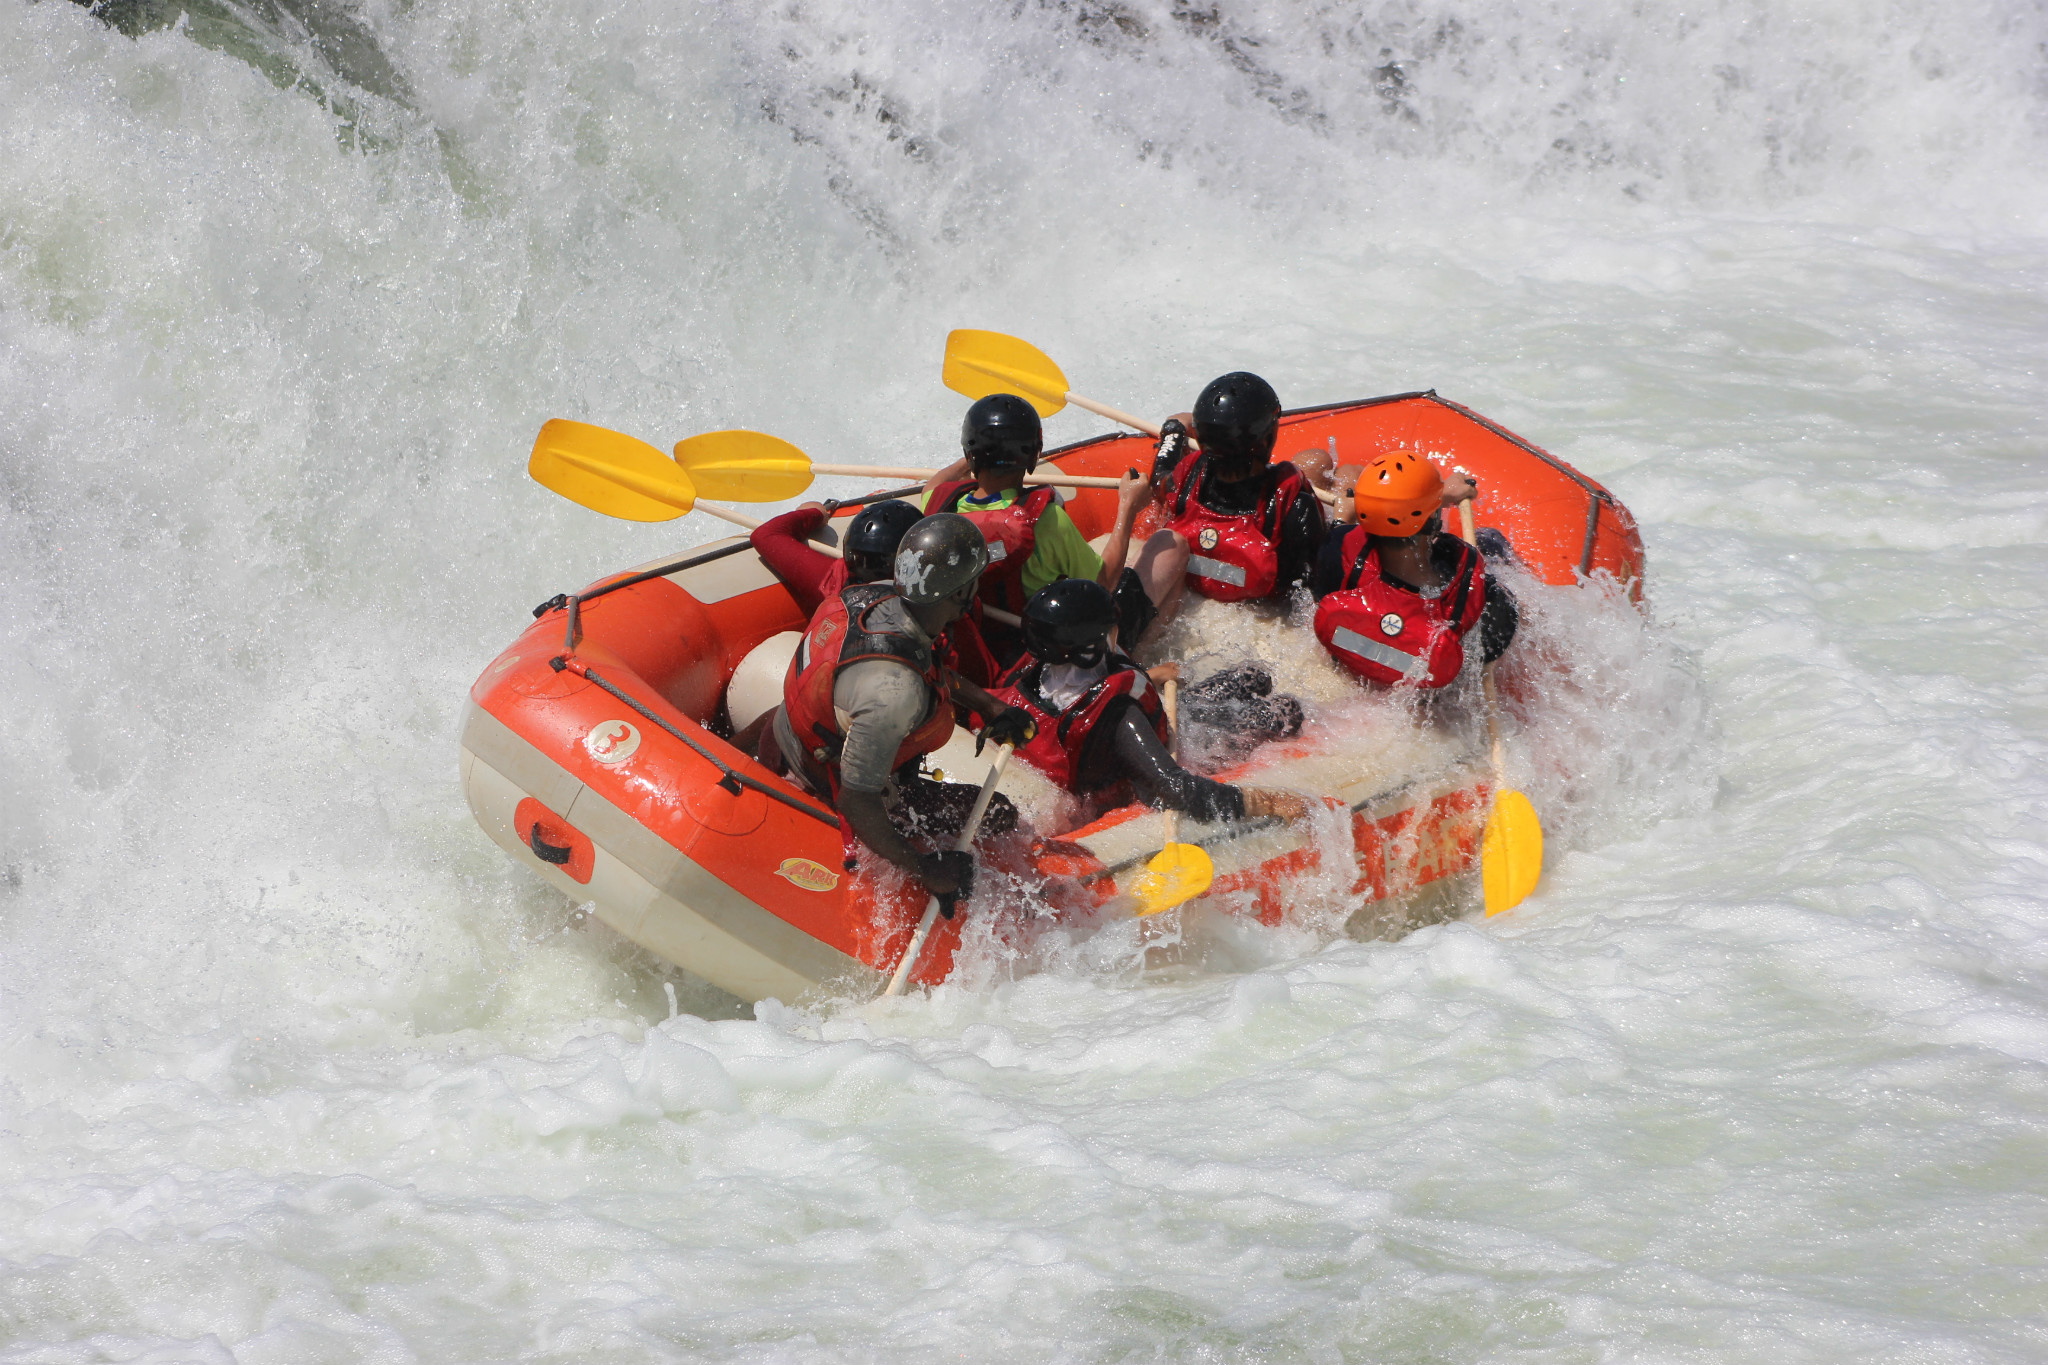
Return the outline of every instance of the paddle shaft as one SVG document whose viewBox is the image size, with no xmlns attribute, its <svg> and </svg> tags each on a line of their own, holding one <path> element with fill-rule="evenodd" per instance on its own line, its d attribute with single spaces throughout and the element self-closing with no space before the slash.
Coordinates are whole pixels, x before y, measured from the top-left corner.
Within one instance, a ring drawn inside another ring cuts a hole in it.
<svg viewBox="0 0 2048 1365">
<path fill-rule="evenodd" d="M 1482 666 L 1482 680 L 1493 767 L 1497 789 L 1505 789 L 1503 748 L 1499 730 L 1495 684 L 1491 666 Z M 1459 510 L 1462 538 L 1476 549 L 1476 531 L 1472 499 L 1467 498 L 1459 503 Z"/>
<path fill-rule="evenodd" d="M 955 851 L 966 852 L 971 849 L 988 806 L 1012 752 L 1010 745 L 999 746 L 996 761 L 983 783 L 955 844 Z M 899 996 L 940 912 L 940 897 L 932 895 L 911 941 L 882 995 L 886 997 Z"/>
<path fill-rule="evenodd" d="M 899 467 L 814 463 L 809 467 L 813 474 L 861 477 L 927 479 L 944 471 Z M 1034 473 L 1026 475 L 1024 481 L 1027 485 L 1083 488 L 1118 488 L 1120 479 L 1102 476 L 1069 475 L 1058 471 L 1051 473 Z"/>
<path fill-rule="evenodd" d="M 1169 752 L 1175 762 L 1179 761 L 1178 743 L 1177 706 L 1178 680 L 1176 676 L 1165 681 L 1162 686 L 1162 707 L 1167 728 L 1167 740 Z M 1164 845 L 1170 846 L 1178 842 L 1180 814 L 1178 807 L 1169 807 L 1166 816 Z"/>
</svg>

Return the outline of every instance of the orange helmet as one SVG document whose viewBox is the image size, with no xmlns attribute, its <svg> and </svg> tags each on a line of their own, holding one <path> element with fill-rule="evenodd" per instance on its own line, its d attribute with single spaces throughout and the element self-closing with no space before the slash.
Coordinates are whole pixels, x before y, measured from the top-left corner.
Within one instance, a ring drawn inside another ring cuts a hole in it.
<svg viewBox="0 0 2048 1365">
<path fill-rule="evenodd" d="M 1433 463 L 1416 451 L 1398 450 L 1378 456 L 1367 465 L 1355 487 L 1355 501 L 1360 523 L 1372 534 L 1391 537 L 1404 537 L 1418 533 L 1438 509 L 1445 481 Z"/>
</svg>

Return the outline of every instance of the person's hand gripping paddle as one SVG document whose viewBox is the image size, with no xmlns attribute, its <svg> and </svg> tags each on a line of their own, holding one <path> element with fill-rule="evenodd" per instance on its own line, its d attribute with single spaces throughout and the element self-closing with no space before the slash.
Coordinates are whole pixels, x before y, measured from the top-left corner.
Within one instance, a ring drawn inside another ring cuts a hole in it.
<svg viewBox="0 0 2048 1365">
<path fill-rule="evenodd" d="M 995 763 L 982 784 L 954 847 L 957 852 L 970 852 L 996 787 L 1012 753 L 1010 745 L 999 745 Z M 899 961 L 883 995 L 891 998 L 900 994 L 940 913 L 941 901 L 937 895 L 932 895 L 907 949 Z"/>
<path fill-rule="evenodd" d="M 1213 859 L 1201 846 L 1178 842 L 1179 810 L 1168 810 L 1166 817 L 1166 832 L 1163 850 L 1149 861 L 1143 873 L 1133 882 L 1132 893 L 1138 900 L 1137 916 L 1142 917 L 1164 912 L 1207 892 L 1214 879 Z M 1177 708 L 1178 678 L 1168 678 L 1161 687 L 1170 740 L 1177 756 L 1178 741 Z"/>
<path fill-rule="evenodd" d="M 1486 915 L 1491 916 L 1514 908 L 1536 887 L 1543 866 L 1543 834 L 1539 819 L 1526 795 L 1506 785 L 1494 679 L 1490 666 L 1482 674 L 1495 789 L 1482 840 L 1482 875 Z M 1459 504 L 1462 538 L 1477 548 L 1472 502 L 1469 498 Z"/>
</svg>

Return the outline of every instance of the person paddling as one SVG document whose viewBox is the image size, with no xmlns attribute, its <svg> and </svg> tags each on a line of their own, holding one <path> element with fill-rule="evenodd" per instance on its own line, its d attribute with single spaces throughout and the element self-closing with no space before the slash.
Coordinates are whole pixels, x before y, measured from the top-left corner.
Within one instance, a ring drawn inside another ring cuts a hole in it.
<svg viewBox="0 0 2048 1365">
<path fill-rule="evenodd" d="M 1340 486 L 1339 534 L 1332 536 L 1318 562 L 1313 586 L 1318 598 L 1314 632 L 1334 660 L 1358 677 L 1383 686 L 1406 685 L 1426 690 L 1441 689 L 1457 677 L 1466 659 L 1465 639 L 1476 625 L 1484 663 L 1496 660 L 1511 643 L 1520 620 L 1514 599 L 1485 568 L 1483 552 L 1442 529 L 1441 509 L 1447 482 L 1435 465 L 1419 453 L 1402 450 L 1381 455 L 1355 474 L 1355 487 Z M 1466 477 L 1459 491 L 1474 487 Z"/>
<path fill-rule="evenodd" d="M 931 512 L 957 512 L 975 523 L 986 539 L 991 563 L 982 580 L 980 599 L 986 605 L 1016 615 L 1034 593 L 1061 577 L 1095 582 L 1111 593 L 1117 608 L 1119 640 L 1132 649 L 1157 615 L 1157 600 L 1177 581 L 1184 558 L 1164 543 L 1141 553 L 1135 564 L 1127 564 L 1132 526 L 1151 496 L 1146 478 L 1131 470 L 1120 483 L 1115 519 L 1101 554 L 1083 537 L 1051 487 L 1024 488 L 1025 477 L 1035 469 L 1043 450 L 1042 422 L 1032 404 L 1014 394 L 998 393 L 976 400 L 962 421 L 963 461 L 972 478 L 957 478 L 961 465 L 943 472 L 923 502 Z M 1023 646 L 1013 632 L 984 628 L 1000 659 L 1013 661 Z"/>
<path fill-rule="evenodd" d="M 820 552 L 812 539 L 836 510 L 835 506 L 811 501 L 766 521 L 749 533 L 750 543 L 763 562 L 788 589 L 798 608 L 808 615 L 850 583 L 874 582 L 891 579 L 896 549 L 904 533 L 924 515 L 918 508 L 898 498 L 872 503 L 854 516 L 842 542 L 843 559 Z"/>
<path fill-rule="evenodd" d="M 1290 793 L 1225 785 L 1189 772 L 1172 757 L 1163 708 L 1153 678 L 1109 642 L 1118 617 L 1112 597 L 1098 582 L 1063 578 L 1036 592 L 1024 609 L 1022 631 L 1026 652 L 990 693 L 998 701 L 1025 711 L 1036 724 L 1036 736 L 1017 750 L 1017 756 L 1069 792 L 1107 808 L 1137 798 L 1154 807 L 1178 810 L 1199 821 L 1215 822 L 1272 816 L 1293 820 L 1307 814 L 1307 801 Z"/>
<path fill-rule="evenodd" d="M 776 742 L 795 779 L 836 807 L 850 848 L 855 841 L 916 878 L 951 914 L 953 901 L 972 895 L 974 855 L 950 849 L 979 791 L 975 786 L 935 782 L 919 773 L 921 758 L 942 746 L 952 734 L 956 701 L 982 718 L 982 740 L 1015 745 L 1030 741 L 1035 730 L 1028 712 L 999 701 L 943 664 L 933 642 L 966 609 L 988 560 L 984 540 L 973 524 L 955 514 L 924 517 L 902 536 L 889 581 L 850 584 L 819 606 L 784 678 L 784 699 L 772 722 Z M 1003 834 L 1016 826 L 1016 808 L 998 796 L 981 827 L 987 833 Z"/>
<path fill-rule="evenodd" d="M 1186 555 L 1185 585 L 1203 597 L 1231 602 L 1282 598 L 1307 578 L 1327 531 L 1321 505 L 1307 479 L 1291 462 L 1272 462 L 1282 408 L 1276 392 L 1263 378 L 1245 371 L 1219 377 L 1204 388 L 1191 411 L 1163 422 L 1151 479 L 1172 544 Z M 1189 439 L 1189 424 L 1201 449 L 1193 451 Z"/>
</svg>

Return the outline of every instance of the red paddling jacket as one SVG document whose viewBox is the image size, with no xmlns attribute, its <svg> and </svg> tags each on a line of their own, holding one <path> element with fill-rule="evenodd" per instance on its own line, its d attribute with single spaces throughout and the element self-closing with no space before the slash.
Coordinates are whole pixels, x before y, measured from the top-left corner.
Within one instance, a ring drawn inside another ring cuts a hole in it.
<svg viewBox="0 0 2048 1365">
<path fill-rule="evenodd" d="M 1335 660 L 1362 679 L 1388 685 L 1405 683 L 1428 689 L 1441 688 L 1456 678 L 1464 662 L 1463 636 L 1479 621 L 1487 599 L 1481 554 L 1455 537 L 1439 536 L 1457 546 L 1457 557 L 1446 584 L 1432 596 L 1388 581 L 1380 574 L 1379 556 L 1365 527 L 1352 527 L 1340 547 L 1342 574 L 1338 588 L 1320 599 L 1314 619 L 1314 632 Z"/>
</svg>

